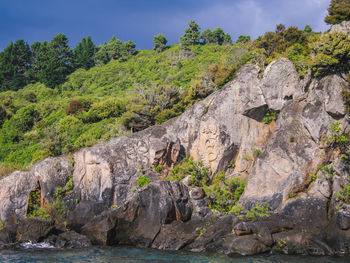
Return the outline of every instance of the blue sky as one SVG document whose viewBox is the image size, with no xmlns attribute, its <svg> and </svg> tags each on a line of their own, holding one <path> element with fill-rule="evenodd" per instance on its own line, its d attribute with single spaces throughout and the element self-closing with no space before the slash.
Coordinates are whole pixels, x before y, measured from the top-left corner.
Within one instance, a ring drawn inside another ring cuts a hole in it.
<svg viewBox="0 0 350 263">
<path fill-rule="evenodd" d="M 329 27 L 323 22 L 330 0 L 169 0 L 54 0 L 0 0 L 0 50 L 4 49 L 10 42 L 19 39 L 24 39 L 30 44 L 36 41 L 50 40 L 58 33 L 63 33 L 68 37 L 70 46 L 73 48 L 82 38 L 90 35 L 95 44 L 102 44 L 114 35 L 124 41 L 132 40 L 138 49 L 149 49 L 153 47 L 153 36 L 161 32 L 166 36 L 170 44 L 177 43 L 179 38 L 184 32 L 188 22 L 192 19 L 196 21 L 202 29 L 220 27 L 226 32 L 230 33 L 234 40 L 241 34 L 250 35 L 253 39 L 267 31 L 273 31 L 276 24 L 282 23 L 288 26 L 293 25 L 303 29 L 307 23 L 316 31 L 326 31 Z"/>
</svg>

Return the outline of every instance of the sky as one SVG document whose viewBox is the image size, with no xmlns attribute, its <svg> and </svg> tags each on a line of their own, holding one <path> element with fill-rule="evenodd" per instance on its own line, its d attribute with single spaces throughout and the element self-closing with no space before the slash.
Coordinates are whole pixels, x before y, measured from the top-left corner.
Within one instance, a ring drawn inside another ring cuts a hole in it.
<svg viewBox="0 0 350 263">
<path fill-rule="evenodd" d="M 153 37 L 161 32 L 168 40 L 168 44 L 178 43 L 180 36 L 184 34 L 190 20 L 194 20 L 201 27 L 202 31 L 208 28 L 212 30 L 219 26 L 235 40 L 240 34 L 249 35 L 254 39 L 268 31 L 274 31 L 276 25 L 281 23 L 287 26 L 296 26 L 302 29 L 308 24 L 316 31 L 325 31 L 330 27 L 322 21 L 326 15 L 330 0 L 0 0 L 0 50 L 2 50 L 12 41 L 23 39 L 31 44 L 37 41 L 49 41 L 58 33 L 63 33 L 68 37 L 71 48 L 75 47 L 83 37 L 90 36 L 95 44 L 102 44 L 113 36 L 124 41 L 132 40 L 135 44 L 137 49 L 153 49 Z"/>
</svg>

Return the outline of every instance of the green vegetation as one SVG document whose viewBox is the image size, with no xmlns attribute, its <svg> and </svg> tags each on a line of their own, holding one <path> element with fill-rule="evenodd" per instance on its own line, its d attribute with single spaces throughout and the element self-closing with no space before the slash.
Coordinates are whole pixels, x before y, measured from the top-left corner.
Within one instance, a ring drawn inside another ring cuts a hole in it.
<svg viewBox="0 0 350 263">
<path fill-rule="evenodd" d="M 43 220 L 51 220 L 51 216 L 50 215 L 45 208 L 41 206 L 41 191 L 39 188 L 38 190 L 32 191 L 29 196 L 28 203 L 27 213 L 26 217 L 29 218 L 39 218 Z"/>
<path fill-rule="evenodd" d="M 246 218 L 254 220 L 258 219 L 260 217 L 265 217 L 269 216 L 270 212 L 270 207 L 268 203 L 265 203 L 261 204 L 256 204 L 251 208 L 249 212 L 246 213 Z"/>
<path fill-rule="evenodd" d="M 313 51 L 316 55 L 311 64 L 311 69 L 314 76 L 319 77 L 334 73 L 347 73 L 350 69 L 350 36 L 339 32 L 336 32 L 323 35 L 313 46 Z"/>
<path fill-rule="evenodd" d="M 138 177 L 136 182 L 137 186 L 142 187 L 146 186 L 147 185 L 151 182 L 150 178 L 146 175 L 141 175 L 140 173 L 139 177 Z"/>
<path fill-rule="evenodd" d="M 1 220 L 0 221 L 0 231 L 3 230 L 4 226 Z"/>
<path fill-rule="evenodd" d="M 338 204 L 337 208 L 338 210 L 342 208 L 345 203 L 349 204 L 350 202 L 350 183 L 346 183 L 348 184 L 343 185 L 339 191 L 336 195 L 335 197 Z"/>
<path fill-rule="evenodd" d="M 190 185 L 193 187 L 200 187 L 207 184 L 209 180 L 210 173 L 210 169 L 209 168 L 204 166 L 202 162 L 196 162 L 192 160 L 194 159 L 189 158 L 185 158 L 179 163 L 175 164 L 170 174 L 165 180 L 172 180 L 179 181 L 183 179 L 187 176 L 190 176 Z"/>
<path fill-rule="evenodd" d="M 204 98 L 233 79 L 241 66 L 248 63 L 257 64 L 263 69 L 272 61 L 280 57 L 287 57 L 293 61 L 300 75 L 304 77 L 310 65 L 315 75 L 319 76 L 348 68 L 348 38 L 340 34 L 323 36 L 320 40 L 320 34 L 313 32 L 307 25 L 303 31 L 293 26 L 288 28 L 281 24 L 276 26 L 275 32 L 268 32 L 254 41 L 248 36 L 241 35 L 233 46 L 231 37 L 220 28 L 200 32 L 200 26 L 191 20 L 179 44 L 166 47 L 166 39 L 161 33 L 154 37 L 154 50 L 138 50 L 132 41 L 124 42 L 114 37 L 102 45 L 96 46 L 89 37 L 84 38 L 72 51 L 69 46 L 67 36 L 58 33 L 51 41 L 37 42 L 30 46 L 22 39 L 10 44 L 0 54 L 0 176 L 16 169 L 24 169 L 33 163 L 50 156 L 72 153 L 83 147 L 88 147 L 111 138 L 141 130 L 179 115 L 196 102 Z M 268 124 L 277 118 L 277 114 L 272 112 L 262 120 Z M 317 56 L 312 60 L 310 55 L 312 50 Z M 349 97 L 344 90 L 344 98 Z"/>
<path fill-rule="evenodd" d="M 262 121 L 266 124 L 270 124 L 272 121 L 276 121 L 277 117 L 278 119 L 278 115 L 279 113 L 277 112 L 271 112 L 267 113 L 265 117 L 264 117 Z"/>
<path fill-rule="evenodd" d="M 154 51 L 155 49 L 158 53 L 163 51 L 164 50 L 166 45 L 168 41 L 163 34 L 159 34 L 155 36 L 154 37 Z"/>
<path fill-rule="evenodd" d="M 225 179 L 225 173 L 219 173 L 214 179 L 209 186 L 204 185 L 204 189 L 206 193 L 212 200 L 210 206 L 211 209 L 216 210 L 223 213 L 232 213 L 232 209 L 237 203 L 243 193 L 246 182 L 238 177 L 234 177 L 230 179 Z"/>
<path fill-rule="evenodd" d="M 349 21 L 350 19 L 350 2 L 347 0 L 331 0 L 331 1 L 330 5 L 328 9 L 328 14 L 325 18 L 325 22 L 329 24 L 338 24 L 342 22 L 343 21 Z"/>
</svg>

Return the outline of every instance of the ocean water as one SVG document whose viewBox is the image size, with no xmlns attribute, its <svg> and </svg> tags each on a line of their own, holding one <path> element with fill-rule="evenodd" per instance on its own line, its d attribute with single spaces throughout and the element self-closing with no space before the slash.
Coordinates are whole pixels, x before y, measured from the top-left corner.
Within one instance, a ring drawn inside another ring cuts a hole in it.
<svg viewBox="0 0 350 263">
<path fill-rule="evenodd" d="M 146 249 L 128 248 L 94 247 L 86 249 L 69 249 L 62 250 L 46 248 L 45 244 L 40 245 L 41 248 L 29 248 L 32 244 L 28 244 L 21 249 L 0 250 L 0 263 L 12 262 L 16 263 L 47 262 L 53 263 L 54 262 L 67 263 L 76 262 L 83 263 L 87 262 L 106 263 L 139 263 L 144 262 L 151 263 L 186 263 L 226 263 L 230 262 L 239 263 L 270 263 L 274 262 L 289 263 L 295 262 L 300 263 L 350 263 L 350 257 L 310 257 L 292 256 L 270 255 L 247 257 L 229 257 L 222 255 L 200 253 L 174 252 Z"/>
</svg>

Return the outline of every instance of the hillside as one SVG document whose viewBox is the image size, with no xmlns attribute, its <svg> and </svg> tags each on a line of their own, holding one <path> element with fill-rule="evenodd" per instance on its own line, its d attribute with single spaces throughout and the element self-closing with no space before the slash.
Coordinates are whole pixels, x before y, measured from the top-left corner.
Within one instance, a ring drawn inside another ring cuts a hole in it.
<svg viewBox="0 0 350 263">
<path fill-rule="evenodd" d="M 182 113 L 195 102 L 204 98 L 234 78 L 239 68 L 245 64 L 255 64 L 263 69 L 272 61 L 280 57 L 286 57 L 292 60 L 301 77 L 305 77 L 309 69 L 317 76 L 337 69 L 347 60 L 343 50 L 332 50 L 341 59 L 324 65 L 323 56 L 325 51 L 320 49 L 324 40 L 320 39 L 321 34 L 313 32 L 309 26 L 303 31 L 294 27 L 286 28 L 282 25 L 278 25 L 275 32 L 269 32 L 253 41 L 243 35 L 235 44 L 211 43 L 209 40 L 182 48 L 178 45 L 169 46 L 161 50 L 140 50 L 131 55 L 113 60 L 105 65 L 99 64 L 89 69 L 79 68 L 66 77 L 66 81 L 51 89 L 39 82 L 27 85 L 17 91 L 0 92 L 0 145 L 1 149 L 0 158 L 1 175 L 20 168 L 24 169 L 35 162 L 50 156 L 72 153 L 81 148 L 90 146 L 117 136 L 141 130 L 152 125 L 161 123 Z M 320 57 L 311 57 L 311 53 L 320 53 Z"/>
</svg>

